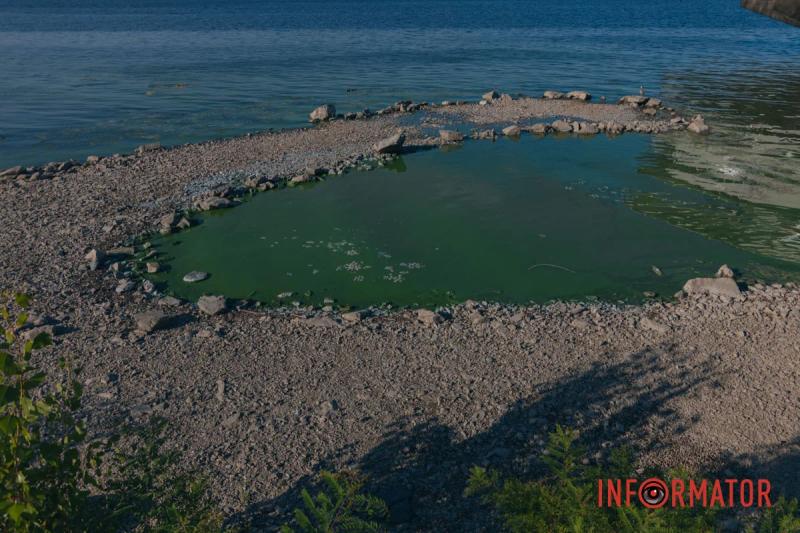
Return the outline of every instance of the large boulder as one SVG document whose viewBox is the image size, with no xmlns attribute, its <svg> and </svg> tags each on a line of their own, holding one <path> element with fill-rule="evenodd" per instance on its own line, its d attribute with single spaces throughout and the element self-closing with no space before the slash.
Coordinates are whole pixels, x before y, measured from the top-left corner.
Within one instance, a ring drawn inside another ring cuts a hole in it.
<svg viewBox="0 0 800 533">
<path fill-rule="evenodd" d="M 572 132 L 573 128 L 569 122 L 565 120 L 556 120 L 551 124 L 551 128 L 555 131 L 561 133 L 567 133 Z"/>
<path fill-rule="evenodd" d="M 312 111 L 309 115 L 309 122 L 317 122 L 330 120 L 334 118 L 336 114 L 336 111 L 334 106 L 330 104 L 325 104 L 318 107 Z"/>
<path fill-rule="evenodd" d="M 591 98 L 591 94 L 585 91 L 572 91 L 566 94 L 567 99 L 572 99 L 584 101 L 589 101 Z"/>
<path fill-rule="evenodd" d="M 439 130 L 439 136 L 441 140 L 447 143 L 457 142 L 461 142 L 464 138 L 463 134 L 458 131 L 452 130 Z"/>
<path fill-rule="evenodd" d="M 549 90 L 544 92 L 543 97 L 543 98 L 556 100 L 565 98 L 565 94 L 561 92 Z"/>
<path fill-rule="evenodd" d="M 403 133 L 399 133 L 378 142 L 373 146 L 374 151 L 379 154 L 396 154 L 401 152 L 405 141 L 405 136 Z"/>
<path fill-rule="evenodd" d="M 162 312 L 153 310 L 137 314 L 133 317 L 136 325 L 136 330 L 142 333 L 147 334 L 157 330 L 164 329 L 169 326 L 170 318 Z"/>
<path fill-rule="evenodd" d="M 197 305 L 200 311 L 205 314 L 212 316 L 222 313 L 227 309 L 227 304 L 224 296 L 203 296 L 198 299 Z"/>
<path fill-rule="evenodd" d="M 697 278 L 688 280 L 683 287 L 683 291 L 690 295 L 694 294 L 699 295 L 714 295 L 728 297 L 736 297 L 741 295 L 741 291 L 735 281 L 732 278 L 722 277 L 720 278 Z"/>
<path fill-rule="evenodd" d="M 618 104 L 625 105 L 630 105 L 639 106 L 643 105 L 648 102 L 649 98 L 641 95 L 629 95 L 627 96 L 623 96 L 618 102 Z"/>
</svg>

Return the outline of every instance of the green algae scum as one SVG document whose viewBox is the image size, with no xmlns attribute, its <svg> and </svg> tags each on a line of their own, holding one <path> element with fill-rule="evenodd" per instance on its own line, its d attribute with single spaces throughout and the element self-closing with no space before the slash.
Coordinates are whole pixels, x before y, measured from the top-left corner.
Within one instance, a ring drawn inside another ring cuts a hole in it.
<svg viewBox="0 0 800 533">
<path fill-rule="evenodd" d="M 388 303 L 394 306 L 436 306 L 472 299 L 515 303 L 542 302 L 559 299 L 637 302 L 651 296 L 671 297 L 688 278 L 712 275 L 723 262 L 735 267 L 745 279 L 793 280 L 798 270 L 793 248 L 780 245 L 793 235 L 791 215 L 781 219 L 781 210 L 768 208 L 770 224 L 763 223 L 764 211 L 746 203 L 712 195 L 659 177 L 647 169 L 654 159 L 650 137 L 628 135 L 612 139 L 601 137 L 586 139 L 526 136 L 519 140 L 469 142 L 454 150 L 434 150 L 411 154 L 373 171 L 356 171 L 315 184 L 257 194 L 236 208 L 196 216 L 197 227 L 152 241 L 164 272 L 151 277 L 160 287 L 177 296 L 193 300 L 204 294 L 221 294 L 233 298 L 257 300 L 269 305 L 322 305 L 335 301 L 337 305 L 361 307 Z M 196 270 L 210 273 L 207 280 L 191 284 L 181 281 L 184 274 Z"/>
</svg>

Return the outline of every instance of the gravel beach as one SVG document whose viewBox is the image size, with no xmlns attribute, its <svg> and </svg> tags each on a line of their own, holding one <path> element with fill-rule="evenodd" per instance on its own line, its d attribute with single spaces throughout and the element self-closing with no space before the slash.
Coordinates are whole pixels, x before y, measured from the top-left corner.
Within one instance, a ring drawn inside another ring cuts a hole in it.
<svg viewBox="0 0 800 533">
<path fill-rule="evenodd" d="M 641 465 L 684 466 L 704 471 L 767 476 L 777 491 L 800 495 L 796 474 L 800 465 L 800 289 L 794 286 L 751 286 L 742 291 L 687 294 L 673 302 L 631 306 L 565 303 L 523 308 L 471 301 L 439 313 L 405 310 L 374 316 L 342 315 L 309 309 L 260 311 L 243 302 L 227 302 L 227 311 L 209 316 L 192 303 L 172 301 L 145 291 L 138 277 L 126 278 L 129 251 L 111 249 L 130 245 L 137 236 L 163 228 L 162 217 L 182 212 L 211 197 L 234 201 L 239 191 L 296 178 L 316 179 L 372 159 L 376 144 L 403 130 L 405 151 L 423 150 L 446 142 L 436 129 L 481 130 L 519 125 L 523 133 L 539 122 L 542 134 L 564 122 L 577 134 L 676 131 L 670 135 L 703 134 L 707 126 L 648 103 L 598 104 L 572 99 L 514 99 L 498 96 L 482 104 L 426 105 L 409 113 L 404 103 L 367 118 L 330 120 L 306 129 L 270 132 L 167 149 L 143 147 L 138 154 L 93 159 L 91 163 L 20 170 L 1 178 L 0 286 L 33 294 L 37 316 L 29 327 L 54 327 L 56 348 L 42 353 L 48 362 L 58 353 L 71 356 L 84 371 L 88 425 L 100 433 L 122 422 L 163 415 L 170 423 L 170 436 L 188 464 L 209 474 L 215 494 L 232 520 L 250 519 L 255 529 L 273 530 L 296 502 L 300 488 L 321 468 L 357 467 L 370 477 L 370 488 L 388 501 L 397 530 L 452 531 L 489 529 L 484 512 L 462 494 L 469 466 L 492 465 L 517 474 L 535 473 L 546 434 L 558 423 L 578 428 L 589 447 L 589 461 L 605 461 L 613 444 L 630 444 L 640 450 Z M 166 317 L 153 331 L 143 333 L 140 314 L 157 311 Z M 95 266 L 84 257 L 91 249 L 102 251 Z"/>
</svg>

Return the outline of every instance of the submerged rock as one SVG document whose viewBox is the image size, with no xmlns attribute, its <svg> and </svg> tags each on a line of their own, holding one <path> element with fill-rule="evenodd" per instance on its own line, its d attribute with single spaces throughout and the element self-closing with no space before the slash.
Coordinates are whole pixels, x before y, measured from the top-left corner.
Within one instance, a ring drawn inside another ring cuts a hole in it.
<svg viewBox="0 0 800 533">
<path fill-rule="evenodd" d="M 187 283 L 194 283 L 206 280 L 208 277 L 208 273 L 200 271 L 192 271 L 183 276 L 182 280 Z"/>
<path fill-rule="evenodd" d="M 439 130 L 439 136 L 442 141 L 447 142 L 459 142 L 463 141 L 464 137 L 462 133 L 458 131 L 452 130 Z"/>
<path fill-rule="evenodd" d="M 227 304 L 224 296 L 203 296 L 198 299 L 197 305 L 200 311 L 210 316 L 214 316 L 223 312 L 227 309 Z"/>
<path fill-rule="evenodd" d="M 690 131 L 696 134 L 703 135 L 710 133 L 710 126 L 706 125 L 704 119 L 701 115 L 698 115 L 692 119 L 687 128 Z"/>
<path fill-rule="evenodd" d="M 697 278 L 688 280 L 682 290 L 687 294 L 705 294 L 729 297 L 735 297 L 741 295 L 741 291 L 734 280 L 726 277 L 720 278 Z"/>
<path fill-rule="evenodd" d="M 325 104 L 318 107 L 312 111 L 309 115 L 309 122 L 317 122 L 330 120 L 334 118 L 336 114 L 336 111 L 334 106 L 330 104 Z"/>
<path fill-rule="evenodd" d="M 401 152 L 405 141 L 405 136 L 403 133 L 399 133 L 378 142 L 373 146 L 374 151 L 379 154 L 395 154 Z"/>
</svg>

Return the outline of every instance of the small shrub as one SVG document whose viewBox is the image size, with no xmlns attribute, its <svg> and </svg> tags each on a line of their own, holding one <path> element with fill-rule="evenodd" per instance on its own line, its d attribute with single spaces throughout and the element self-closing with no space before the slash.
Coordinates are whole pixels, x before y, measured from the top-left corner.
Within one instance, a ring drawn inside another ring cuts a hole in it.
<svg viewBox="0 0 800 533">
<path fill-rule="evenodd" d="M 363 478 L 351 472 L 335 473 L 324 471 L 319 474 L 325 488 L 313 498 L 305 488 L 301 494 L 305 509 L 298 508 L 294 509 L 294 521 L 300 532 L 307 533 L 332 533 L 342 531 L 357 533 L 364 533 L 380 531 L 379 521 L 388 516 L 388 511 L 384 502 L 378 498 L 361 492 L 364 482 Z M 282 533 L 293 533 L 295 529 L 285 524 L 281 529 Z"/>
</svg>

